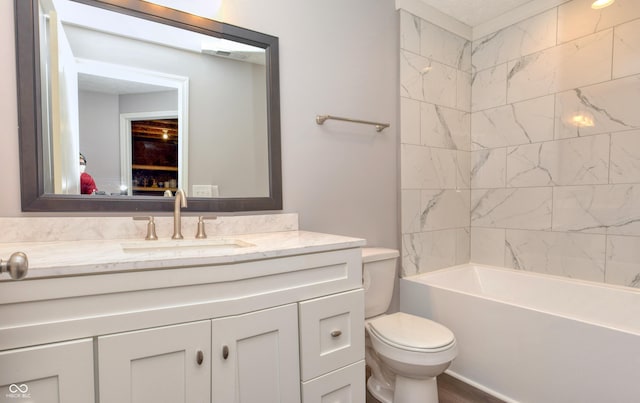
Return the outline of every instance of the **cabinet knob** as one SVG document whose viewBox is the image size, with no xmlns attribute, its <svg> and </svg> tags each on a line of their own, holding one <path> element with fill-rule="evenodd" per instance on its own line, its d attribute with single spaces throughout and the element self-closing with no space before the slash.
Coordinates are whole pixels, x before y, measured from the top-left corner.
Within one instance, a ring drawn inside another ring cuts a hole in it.
<svg viewBox="0 0 640 403">
<path fill-rule="evenodd" d="M 196 354 L 196 361 L 198 365 L 202 365 L 202 364 L 204 360 L 204 355 L 203 351 L 199 350 L 198 350 Z"/>
<path fill-rule="evenodd" d="M 341 330 L 335 330 L 330 333 L 333 338 L 337 338 L 337 337 L 341 336 L 342 333 Z"/>
<path fill-rule="evenodd" d="M 222 349 L 222 356 L 225 361 L 228 358 L 229 354 L 229 347 L 226 345 L 224 345 Z"/>
<path fill-rule="evenodd" d="M 0 258 L 0 274 L 5 272 L 9 273 L 11 278 L 17 280 L 24 278 L 28 272 L 28 259 L 26 254 L 22 252 L 14 252 L 10 257 L 7 262 L 3 262 Z"/>
</svg>

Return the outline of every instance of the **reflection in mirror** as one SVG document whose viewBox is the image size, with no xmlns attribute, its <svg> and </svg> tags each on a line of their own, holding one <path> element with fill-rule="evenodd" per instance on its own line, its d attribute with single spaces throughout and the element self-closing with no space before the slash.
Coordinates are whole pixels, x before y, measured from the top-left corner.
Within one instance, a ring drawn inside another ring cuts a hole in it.
<svg viewBox="0 0 640 403">
<path fill-rule="evenodd" d="M 19 99 L 21 126 L 23 211 L 57 210 L 170 210 L 171 206 L 162 196 L 183 187 L 190 197 L 190 210 L 238 211 L 281 208 L 277 47 L 277 38 L 142 2 L 136 2 L 109 0 L 16 0 L 17 57 L 19 65 L 33 61 L 32 78 L 21 69 L 19 80 Z M 80 195 L 80 152 L 87 158 L 86 170 L 95 180 L 98 190 L 94 195 Z M 36 169 L 27 167 L 30 146 L 34 150 Z M 30 88 L 36 89 L 33 99 L 24 100 Z M 37 186 L 27 183 L 29 175 L 35 175 Z M 29 26 L 35 16 L 39 26 Z M 32 1 L 32 10 L 23 5 Z"/>
</svg>

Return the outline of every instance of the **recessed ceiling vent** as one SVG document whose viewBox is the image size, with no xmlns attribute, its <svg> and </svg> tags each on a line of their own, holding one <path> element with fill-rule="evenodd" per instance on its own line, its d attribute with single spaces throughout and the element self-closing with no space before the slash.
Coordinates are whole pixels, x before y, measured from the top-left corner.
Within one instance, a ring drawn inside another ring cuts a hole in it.
<svg viewBox="0 0 640 403">
<path fill-rule="evenodd" d="M 202 49 L 202 53 L 215 56 L 239 60 L 248 60 L 249 56 L 247 52 L 237 51 L 233 51 L 218 49 Z"/>
<path fill-rule="evenodd" d="M 210 38 L 205 42 L 201 43 L 200 50 L 203 54 L 211 55 L 235 60 L 264 65 L 266 61 L 266 54 L 265 49 L 260 48 L 236 42 L 232 42 L 227 40 L 215 38 Z"/>
</svg>

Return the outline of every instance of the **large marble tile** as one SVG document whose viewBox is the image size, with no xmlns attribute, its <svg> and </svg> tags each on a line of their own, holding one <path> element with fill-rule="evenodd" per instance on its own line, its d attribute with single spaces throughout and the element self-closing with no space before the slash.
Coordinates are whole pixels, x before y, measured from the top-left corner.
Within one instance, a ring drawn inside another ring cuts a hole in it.
<svg viewBox="0 0 640 403">
<path fill-rule="evenodd" d="M 478 150 L 471 153 L 472 162 L 471 175 L 471 187 L 475 189 L 494 188 L 504 188 L 506 175 L 506 148 L 502 148 Z"/>
<path fill-rule="evenodd" d="M 401 143 L 406 144 L 412 144 L 417 145 L 421 144 L 420 133 L 421 128 L 420 115 L 421 102 L 416 100 L 402 97 L 400 100 L 400 121 Z"/>
<path fill-rule="evenodd" d="M 457 71 L 456 69 L 440 63 L 432 61 L 428 69 L 424 69 L 422 75 L 424 94 L 424 101 L 435 104 L 451 108 L 455 108 L 457 103 Z"/>
<path fill-rule="evenodd" d="M 470 261 L 470 241 L 471 243 L 470 227 L 466 227 L 460 228 L 455 229 L 456 247 L 455 261 L 454 264 L 456 265 L 465 264 Z"/>
<path fill-rule="evenodd" d="M 556 138 L 565 138 L 635 129 L 640 127 L 640 114 L 637 106 L 640 99 L 640 75 L 636 75 L 563 92 L 556 95 L 556 123 L 555 134 Z M 586 125 L 577 125 L 572 123 L 574 116 L 586 116 L 591 123 Z"/>
<path fill-rule="evenodd" d="M 400 9 L 400 45 L 401 49 L 406 50 L 415 54 L 420 54 L 420 41 L 421 19 L 402 9 Z"/>
<path fill-rule="evenodd" d="M 640 183 L 640 130 L 629 131 L 616 133 L 611 135 L 611 144 L 610 183 Z"/>
<path fill-rule="evenodd" d="M 507 64 L 505 63 L 474 73 L 471 82 L 472 86 L 471 93 L 471 110 L 475 112 L 494 107 L 506 104 L 507 86 Z"/>
<path fill-rule="evenodd" d="M 474 69 L 480 70 L 506 62 L 513 59 L 549 48 L 556 44 L 556 32 L 557 10 L 553 9 L 510 26 L 473 42 L 472 61 Z"/>
<path fill-rule="evenodd" d="M 507 151 L 506 163 L 507 167 L 506 183 L 508 187 L 518 187 L 562 185 L 607 184 L 609 176 L 609 135 L 599 135 L 580 138 L 553 141 L 510 147 Z"/>
<path fill-rule="evenodd" d="M 401 201 L 400 200 L 401 210 L 401 233 L 404 234 L 415 233 L 420 231 L 421 206 L 421 190 L 417 189 L 405 189 L 400 191 Z"/>
<path fill-rule="evenodd" d="M 443 189 L 441 190 L 424 190 L 421 192 L 420 215 L 420 227 L 422 231 L 430 231 L 451 228 L 469 227 L 470 223 L 470 190 L 451 190 Z"/>
<path fill-rule="evenodd" d="M 553 94 L 533 99 L 473 113 L 472 118 L 471 133 L 472 149 L 492 148 L 540 142 L 554 139 L 554 108 L 555 102 Z"/>
<path fill-rule="evenodd" d="M 504 259 L 505 255 L 505 229 L 471 227 L 471 244 L 470 261 L 474 263 L 492 265 L 500 267 L 504 267 L 505 263 Z"/>
<path fill-rule="evenodd" d="M 483 227 L 546 230 L 551 229 L 552 211 L 552 187 L 544 188 L 517 188 L 472 190 L 471 197 L 471 224 L 475 227 Z"/>
<path fill-rule="evenodd" d="M 618 184 L 612 185 L 575 186 L 555 187 L 553 197 L 553 231 L 576 231 L 605 234 L 630 235 L 640 235 L 640 185 L 633 185 Z"/>
<path fill-rule="evenodd" d="M 470 72 L 471 66 L 471 42 L 457 35 L 435 25 L 427 21 L 422 20 L 421 29 L 421 44 L 420 53 L 421 55 L 459 70 Z"/>
<path fill-rule="evenodd" d="M 402 250 L 402 263 L 401 274 L 403 277 L 419 273 L 427 272 L 468 262 L 469 254 L 469 234 L 467 229 L 448 229 L 437 231 L 416 233 L 403 235 Z"/>
<path fill-rule="evenodd" d="M 454 189 L 456 185 L 458 170 L 457 154 L 456 150 L 452 150 L 429 147 L 410 145 L 401 145 L 401 189 Z"/>
<path fill-rule="evenodd" d="M 457 167 L 455 189 L 470 189 L 471 187 L 470 179 L 471 165 L 471 152 L 467 151 L 462 151 L 458 150 L 456 154 L 456 169 Z"/>
<path fill-rule="evenodd" d="M 428 146 L 451 149 L 470 150 L 470 114 L 462 111 L 428 103 L 421 103 L 420 113 L 421 127 L 421 143 Z"/>
<path fill-rule="evenodd" d="M 418 54 L 403 50 L 401 50 L 399 55 L 400 61 L 400 93 L 401 97 L 409 98 L 422 101 L 425 99 L 424 90 L 423 76 L 431 67 L 431 62 L 428 58 L 423 57 Z"/>
<path fill-rule="evenodd" d="M 456 83 L 457 87 L 457 96 L 456 105 L 457 109 L 467 112 L 471 112 L 471 99 L 472 95 L 471 90 L 472 74 L 468 72 L 462 71 L 457 71 L 457 79 Z"/>
<path fill-rule="evenodd" d="M 505 251 L 505 263 L 506 267 L 523 270 L 593 281 L 604 281 L 605 273 L 605 254 L 606 240 L 604 235 L 541 231 L 506 230 Z"/>
<path fill-rule="evenodd" d="M 613 30 L 611 29 L 558 46 L 508 62 L 507 99 L 509 103 L 588 85 L 611 79 L 611 65 Z"/>
<path fill-rule="evenodd" d="M 640 237 L 622 236 L 607 236 L 606 274 L 605 279 L 607 283 L 632 287 L 640 288 Z"/>
<path fill-rule="evenodd" d="M 558 43 L 562 43 L 597 32 L 601 31 L 628 21 L 640 18 L 640 3 L 636 0 L 617 0 L 610 6 L 600 10 L 594 10 L 590 7 L 593 0 L 573 0 L 558 7 Z"/>
<path fill-rule="evenodd" d="M 613 64 L 613 78 L 617 78 L 640 73 L 640 19 L 621 25 L 615 28 L 614 33 Z"/>
</svg>

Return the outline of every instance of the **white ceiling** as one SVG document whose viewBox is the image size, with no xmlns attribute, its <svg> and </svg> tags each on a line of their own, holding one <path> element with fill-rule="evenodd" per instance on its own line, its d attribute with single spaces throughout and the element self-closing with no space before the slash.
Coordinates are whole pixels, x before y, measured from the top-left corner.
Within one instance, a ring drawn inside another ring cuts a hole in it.
<svg viewBox="0 0 640 403">
<path fill-rule="evenodd" d="M 420 0 L 424 3 L 464 23 L 469 26 L 473 27 L 491 20 L 511 10 L 537 0 Z"/>
</svg>

